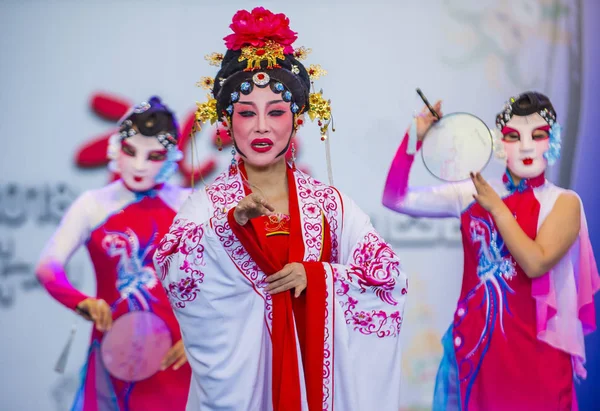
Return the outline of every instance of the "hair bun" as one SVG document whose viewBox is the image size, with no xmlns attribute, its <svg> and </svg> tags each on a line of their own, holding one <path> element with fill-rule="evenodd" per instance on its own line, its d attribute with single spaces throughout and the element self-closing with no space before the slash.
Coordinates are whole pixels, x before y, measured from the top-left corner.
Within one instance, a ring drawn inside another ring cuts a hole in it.
<svg viewBox="0 0 600 411">
<path fill-rule="evenodd" d="M 156 105 L 161 105 L 162 107 L 162 102 L 160 98 L 161 97 L 156 96 L 152 96 L 148 101 L 149 104 L 153 106 Z"/>
<path fill-rule="evenodd" d="M 161 98 L 157 96 L 151 96 L 147 101 L 139 106 L 139 110 L 134 109 L 130 115 L 121 122 L 121 128 L 128 128 L 135 126 L 142 135 L 149 136 L 155 136 L 162 132 L 167 132 L 177 139 L 178 137 L 178 124 L 174 114 L 168 107 L 163 104 Z M 129 120 L 128 124 L 124 127 L 125 120 Z"/>
</svg>

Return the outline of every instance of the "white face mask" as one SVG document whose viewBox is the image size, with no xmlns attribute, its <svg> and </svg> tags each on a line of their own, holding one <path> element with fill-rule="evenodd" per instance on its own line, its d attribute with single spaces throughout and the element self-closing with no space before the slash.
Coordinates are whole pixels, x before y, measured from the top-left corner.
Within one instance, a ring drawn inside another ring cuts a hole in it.
<svg viewBox="0 0 600 411">
<path fill-rule="evenodd" d="M 512 173 L 521 178 L 531 178 L 539 176 L 546 170 L 548 164 L 543 154 L 549 149 L 549 132 L 550 128 L 547 122 L 538 114 L 535 113 L 527 116 L 520 116 L 514 115 L 502 130 L 503 137 L 502 144 L 506 155 L 507 167 Z"/>
<path fill-rule="evenodd" d="M 130 137 L 123 139 L 121 143 L 121 149 L 117 155 L 117 162 L 118 172 L 128 188 L 134 191 L 145 191 L 151 189 L 157 184 L 156 179 L 167 158 L 167 151 L 163 145 L 154 137 L 148 137 L 138 133 Z"/>
</svg>

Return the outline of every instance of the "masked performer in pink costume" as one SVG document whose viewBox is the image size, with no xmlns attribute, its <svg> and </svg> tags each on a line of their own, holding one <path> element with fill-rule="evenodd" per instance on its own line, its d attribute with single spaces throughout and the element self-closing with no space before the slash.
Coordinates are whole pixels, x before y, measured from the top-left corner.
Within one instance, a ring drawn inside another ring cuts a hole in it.
<svg viewBox="0 0 600 411">
<path fill-rule="evenodd" d="M 545 168 L 557 160 L 560 149 L 560 129 L 553 106 L 546 96 L 531 91 L 509 100 L 496 120 L 497 155 L 506 158 L 507 168 L 502 181 L 488 182 L 478 173 L 472 175 L 472 181 L 420 189 L 407 187 L 413 156 L 407 153 L 408 135 L 404 139 L 390 168 L 382 203 L 390 209 L 416 217 L 460 217 L 464 256 L 464 269 L 462 287 L 453 322 L 443 339 L 445 353 L 437 377 L 434 405 L 435 410 L 530 410 L 572 410 L 577 408 L 573 383 L 574 377 L 585 377 L 584 335 L 596 329 L 593 295 L 600 286 L 600 282 L 589 238 L 583 207 L 576 193 L 555 186 L 545 179 Z M 417 139 L 421 140 L 435 118 L 424 111 L 417 119 Z M 434 109 L 441 109 L 439 101 Z"/>
<path fill-rule="evenodd" d="M 189 190 L 166 184 L 168 179 L 177 168 L 177 161 L 183 156 L 177 147 L 178 127 L 174 115 L 156 96 L 133 108 L 120 123 L 120 131 L 111 138 L 108 152 L 112 169 L 120 174 L 120 179 L 103 188 L 84 192 L 68 210 L 58 228 L 44 250 L 36 272 L 41 283 L 56 300 L 95 323 L 87 363 L 83 372 L 83 381 L 73 406 L 73 410 L 155 410 L 162 409 L 185 410 L 191 375 L 191 370 L 186 360 L 178 324 L 152 264 L 152 257 L 159 241 L 169 229 L 178 208 L 189 195 Z M 150 311 L 162 319 L 169 330 L 174 344 L 163 361 L 163 370 L 146 379 L 136 382 L 126 382 L 110 376 L 105 368 L 100 352 L 100 345 L 112 322 L 124 314 L 133 311 Z M 65 267 L 72 254 L 85 243 L 96 271 L 97 297 L 86 296 L 72 286 L 66 276 Z"/>
<path fill-rule="evenodd" d="M 330 119 L 329 103 L 318 93 L 310 93 L 311 80 L 323 72 L 317 65 L 306 68 L 300 61 L 308 49 L 291 47 L 297 34 L 290 30 L 288 17 L 260 8 L 235 13 L 231 27 L 234 33 L 226 37 L 227 53 L 207 57 L 220 66 L 209 101 L 199 105 L 197 116 L 201 122 L 219 120 L 228 129 L 240 159 L 210 185 L 194 194 L 183 206 L 170 231 L 160 243 L 155 260 L 179 321 L 193 374 L 188 410 L 267 410 L 286 411 L 315 410 L 398 410 L 400 381 L 400 332 L 408 282 L 397 256 L 372 227 L 368 217 L 347 196 L 296 169 L 293 161 L 286 164 L 285 155 L 298 127 L 304 122 L 304 114 L 320 123 L 324 139 Z"/>
</svg>

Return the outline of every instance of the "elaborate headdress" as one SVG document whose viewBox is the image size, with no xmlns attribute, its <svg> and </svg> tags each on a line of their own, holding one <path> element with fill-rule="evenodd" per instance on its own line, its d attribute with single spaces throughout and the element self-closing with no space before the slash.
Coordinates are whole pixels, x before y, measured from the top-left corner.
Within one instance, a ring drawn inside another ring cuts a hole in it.
<svg viewBox="0 0 600 411">
<path fill-rule="evenodd" d="M 234 15 L 230 28 L 234 32 L 224 38 L 227 49 L 226 54 L 214 53 L 205 57 L 211 65 L 221 67 L 215 78 L 203 77 L 197 84 L 210 91 L 206 102 L 197 103 L 196 122 L 193 132 L 199 131 L 203 123 L 213 124 L 220 122 L 225 126 L 230 125 L 233 111 L 233 103 L 239 100 L 241 94 L 248 94 L 256 87 L 270 87 L 272 91 L 281 95 L 283 100 L 290 103 L 290 108 L 294 116 L 294 129 L 303 123 L 302 116 L 305 112 L 312 121 L 317 121 L 320 128 L 322 141 L 327 140 L 330 125 L 332 120 L 330 102 L 323 97 L 322 91 L 314 92 L 314 81 L 327 73 L 318 65 L 311 65 L 306 68 L 301 62 L 312 50 L 303 47 L 295 48 L 292 46 L 298 35 L 289 28 L 289 19 L 283 14 L 275 14 L 261 7 L 257 7 L 250 12 L 241 9 Z"/>
<path fill-rule="evenodd" d="M 179 134 L 179 127 L 174 114 L 168 107 L 164 105 L 159 97 L 153 96 L 147 102 L 143 102 L 131 108 L 118 123 L 119 128 L 119 132 L 112 135 L 109 141 L 107 157 L 111 160 L 108 167 L 113 171 L 118 171 L 116 165 L 116 159 L 121 147 L 121 141 L 137 134 L 141 134 L 148 137 L 155 137 L 167 150 L 167 157 L 164 165 L 156 178 L 157 183 L 165 182 L 177 169 L 177 162 L 184 157 L 177 146 Z"/>
<path fill-rule="evenodd" d="M 561 128 L 557 120 L 556 112 L 548 97 L 538 92 L 525 92 L 516 97 L 512 97 L 505 104 L 502 111 L 496 115 L 496 125 L 498 130 L 502 130 L 514 115 L 521 116 L 526 116 L 537 113 L 546 121 L 551 128 L 549 133 L 550 141 L 550 148 L 544 155 L 549 165 L 553 165 L 560 157 L 561 141 Z M 499 138 L 501 138 L 501 133 L 497 133 Z"/>
</svg>

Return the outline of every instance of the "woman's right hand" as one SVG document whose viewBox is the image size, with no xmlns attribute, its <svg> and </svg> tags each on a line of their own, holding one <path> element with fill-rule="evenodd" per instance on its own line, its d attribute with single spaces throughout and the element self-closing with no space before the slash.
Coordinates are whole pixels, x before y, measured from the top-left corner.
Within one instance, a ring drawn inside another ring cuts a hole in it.
<svg viewBox="0 0 600 411">
<path fill-rule="evenodd" d="M 83 317 L 90 321 L 93 321 L 98 331 L 104 332 L 109 330 L 112 325 L 112 312 L 110 307 L 103 299 L 88 298 L 77 304 L 77 312 Z"/>
<path fill-rule="evenodd" d="M 420 113 L 416 118 L 417 136 L 418 141 L 423 141 L 425 135 L 431 126 L 438 120 L 430 111 L 426 105 Z M 434 109 L 438 114 L 440 118 L 442 117 L 441 106 L 441 100 L 438 100 L 433 106 Z"/>
<path fill-rule="evenodd" d="M 237 205 L 234 210 L 234 219 L 240 226 L 244 226 L 250 219 L 259 217 L 265 215 L 271 215 L 274 209 L 263 197 L 255 193 L 251 193 L 251 194 L 243 198 Z"/>
</svg>

